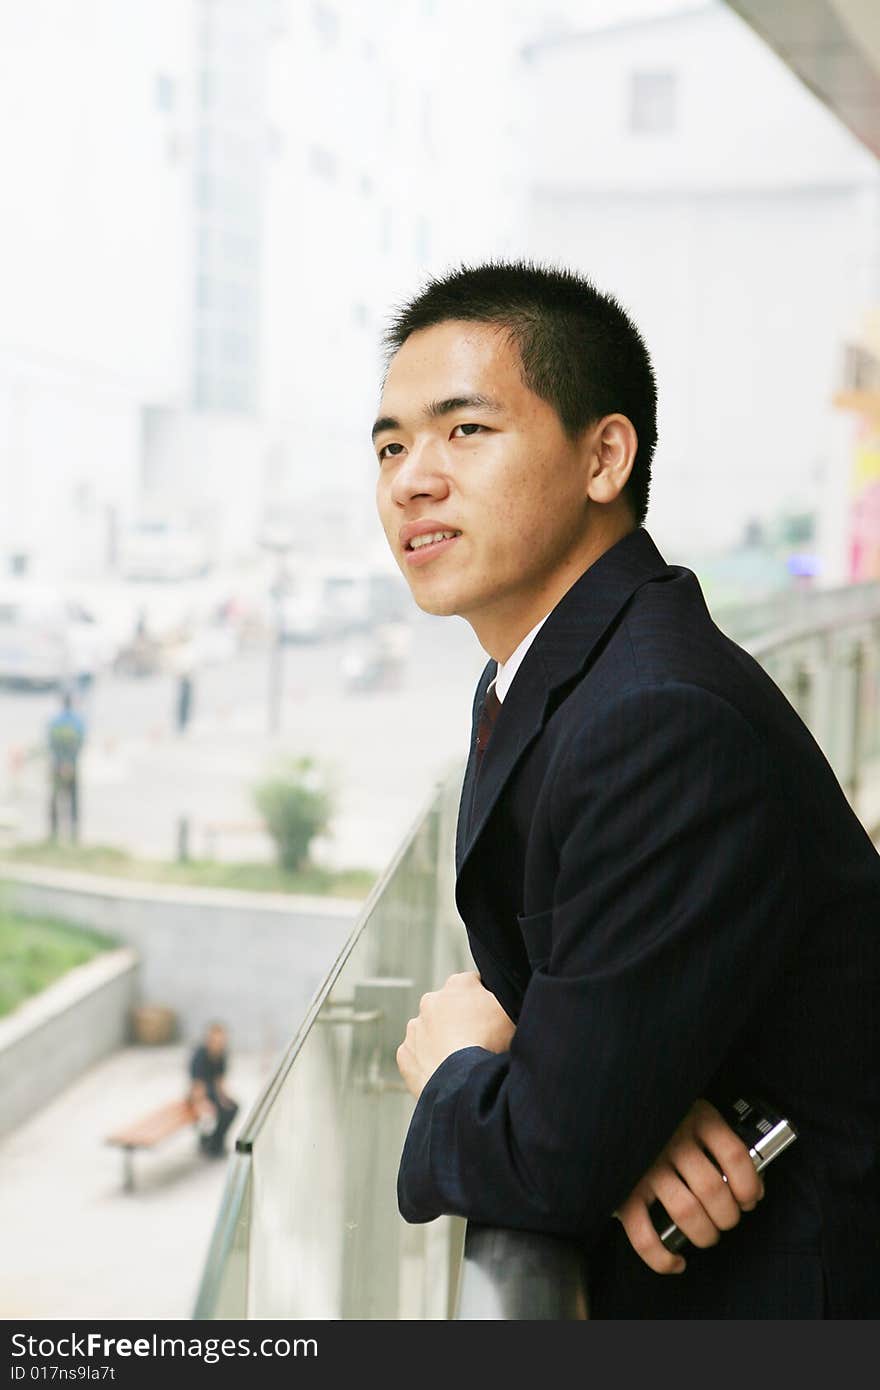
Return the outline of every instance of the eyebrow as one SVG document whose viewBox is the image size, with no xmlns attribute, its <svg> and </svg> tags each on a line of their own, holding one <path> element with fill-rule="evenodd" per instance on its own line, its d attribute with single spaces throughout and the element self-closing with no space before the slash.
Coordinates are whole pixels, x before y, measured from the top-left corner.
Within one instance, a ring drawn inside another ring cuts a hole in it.
<svg viewBox="0 0 880 1390">
<path fill-rule="evenodd" d="M 499 402 L 488 396 L 479 394 L 457 396 L 431 402 L 423 409 L 423 417 L 427 419 L 436 419 L 463 409 L 478 409 L 499 414 L 503 408 Z M 400 430 L 402 427 L 399 420 L 389 415 L 377 419 L 372 428 L 371 435 L 374 440 L 377 435 L 386 431 Z"/>
</svg>

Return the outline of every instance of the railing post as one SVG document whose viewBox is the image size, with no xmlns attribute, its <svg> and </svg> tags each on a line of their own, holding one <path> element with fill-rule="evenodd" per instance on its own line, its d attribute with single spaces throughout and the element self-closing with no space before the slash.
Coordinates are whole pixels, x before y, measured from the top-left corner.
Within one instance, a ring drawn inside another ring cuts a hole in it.
<svg viewBox="0 0 880 1390">
<path fill-rule="evenodd" d="M 861 762 L 863 747 L 863 693 L 865 662 L 864 646 L 861 638 L 857 638 L 851 659 L 853 675 L 852 680 L 852 694 L 850 768 L 847 791 L 850 801 L 854 804 L 859 792 L 861 783 Z"/>
<path fill-rule="evenodd" d="M 353 1007 L 336 1018 L 330 1013 L 326 1022 L 351 1027 L 351 1084 L 342 1139 L 345 1156 L 342 1310 L 343 1319 L 397 1319 L 400 1295 L 400 1224 L 392 1175 L 396 1172 L 400 1149 L 401 1113 L 411 1102 L 396 1066 L 396 1051 L 414 1009 L 414 982 L 407 978 L 375 978 L 355 982 Z M 349 1221 L 356 1222 L 357 1240 L 345 1241 Z"/>
</svg>

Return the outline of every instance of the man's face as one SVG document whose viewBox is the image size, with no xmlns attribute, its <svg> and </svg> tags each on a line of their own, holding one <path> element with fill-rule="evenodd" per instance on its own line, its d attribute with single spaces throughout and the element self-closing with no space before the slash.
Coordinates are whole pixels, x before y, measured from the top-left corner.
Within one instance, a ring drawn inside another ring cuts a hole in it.
<svg viewBox="0 0 880 1390">
<path fill-rule="evenodd" d="M 226 1045 L 226 1033 L 224 1029 L 215 1027 L 208 1030 L 206 1038 L 206 1045 L 210 1054 L 214 1056 L 219 1056 L 224 1052 Z"/>
<path fill-rule="evenodd" d="M 587 452 L 580 441 L 569 440 L 555 411 L 524 384 L 518 352 L 504 331 L 491 325 L 451 320 L 410 335 L 391 362 L 380 404 L 374 442 L 379 462 L 377 505 L 388 542 L 420 608 L 437 615 L 459 614 L 472 623 L 486 649 L 485 632 L 506 659 L 506 636 L 521 638 L 559 597 L 560 576 L 567 576 L 562 591 L 578 576 L 576 556 L 583 543 L 587 503 Z M 452 531 L 451 538 L 420 543 L 420 535 Z"/>
</svg>

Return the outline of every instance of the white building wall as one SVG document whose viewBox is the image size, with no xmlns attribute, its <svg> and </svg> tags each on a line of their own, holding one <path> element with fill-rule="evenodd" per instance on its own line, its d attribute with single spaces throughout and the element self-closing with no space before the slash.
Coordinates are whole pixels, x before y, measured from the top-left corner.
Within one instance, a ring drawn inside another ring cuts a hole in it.
<svg viewBox="0 0 880 1390">
<path fill-rule="evenodd" d="M 807 509 L 816 501 L 833 458 L 831 442 L 835 413 L 830 403 L 841 342 L 850 325 L 854 299 L 850 258 L 856 194 L 834 188 L 762 194 L 588 194 L 536 199 L 531 226 L 533 247 L 543 255 L 577 267 L 622 300 L 640 327 L 652 353 L 659 386 L 659 435 L 648 525 L 669 550 L 715 549 L 737 540 L 748 517 L 768 518 L 785 508 Z"/>
<path fill-rule="evenodd" d="M 690 556 L 735 542 L 749 517 L 771 517 L 783 507 L 807 508 L 843 486 L 836 413 L 831 406 L 840 344 L 865 304 L 864 291 L 877 274 L 876 212 L 879 183 L 876 163 L 734 15 L 715 5 L 674 18 L 625 25 L 524 51 L 531 82 L 529 251 L 573 265 L 621 298 L 643 330 L 655 360 L 660 388 L 660 432 L 649 526 L 670 555 Z M 638 134 L 629 129 L 630 82 L 637 71 L 674 73 L 676 102 L 672 129 Z M 828 576 L 837 564 L 831 528 L 825 534 Z"/>
</svg>

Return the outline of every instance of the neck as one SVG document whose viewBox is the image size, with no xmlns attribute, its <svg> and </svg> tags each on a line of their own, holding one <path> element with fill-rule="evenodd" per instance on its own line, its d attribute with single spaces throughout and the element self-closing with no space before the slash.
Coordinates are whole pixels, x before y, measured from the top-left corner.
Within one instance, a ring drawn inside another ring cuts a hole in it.
<svg viewBox="0 0 880 1390">
<path fill-rule="evenodd" d="M 502 601 L 490 609 L 471 615 L 465 615 L 484 651 L 500 665 L 504 664 L 535 625 L 550 612 L 582 575 L 610 548 L 635 528 L 628 507 L 625 516 L 608 517 L 606 525 L 592 530 L 583 540 L 526 600 L 520 594 L 506 605 Z"/>
</svg>

